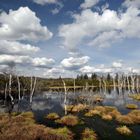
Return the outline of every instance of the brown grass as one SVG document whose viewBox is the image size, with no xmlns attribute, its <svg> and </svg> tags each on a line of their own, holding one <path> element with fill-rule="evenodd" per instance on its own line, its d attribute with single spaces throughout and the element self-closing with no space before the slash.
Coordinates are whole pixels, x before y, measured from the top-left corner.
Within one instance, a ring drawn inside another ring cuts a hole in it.
<svg viewBox="0 0 140 140">
<path fill-rule="evenodd" d="M 102 119 L 104 120 L 111 121 L 112 120 L 112 116 L 110 115 L 102 115 Z"/>
<path fill-rule="evenodd" d="M 97 136 L 95 132 L 92 130 L 88 128 L 86 128 L 82 134 L 82 140 L 97 140 Z"/>
<path fill-rule="evenodd" d="M 97 115 L 98 115 L 105 119 L 106 118 L 107 120 L 107 116 L 109 120 L 109 117 L 111 121 L 111 117 L 113 120 L 113 118 L 117 118 L 115 117 L 122 114 L 117 110 L 117 108 L 109 106 L 97 106 L 95 107 L 94 108 L 94 109 L 88 111 L 85 115 L 86 116 L 91 117 Z"/>
<path fill-rule="evenodd" d="M 90 110 L 89 112 L 85 113 L 85 116 L 90 117 L 97 116 L 95 115 L 100 115 L 100 111 L 96 110 Z"/>
<path fill-rule="evenodd" d="M 121 114 L 117 109 L 115 110 L 114 110 L 108 113 L 108 115 L 111 115 L 113 117 L 111 118 L 116 118 L 116 117 L 121 115 Z"/>
<path fill-rule="evenodd" d="M 71 112 L 74 106 L 75 105 L 67 105 L 66 108 L 67 111 L 70 112 Z"/>
<path fill-rule="evenodd" d="M 63 124 L 69 126 L 74 126 L 78 124 L 79 122 L 78 117 L 76 116 L 70 115 L 66 115 L 68 116 L 65 116 L 60 119 L 56 120 L 57 123 Z"/>
<path fill-rule="evenodd" d="M 129 94 L 129 97 L 134 99 L 140 101 L 140 94 Z"/>
<path fill-rule="evenodd" d="M 73 134 L 66 128 L 54 129 L 48 128 L 42 125 L 35 124 L 35 123 L 34 119 L 30 118 L 23 117 L 22 115 L 14 116 L 2 115 L 0 118 L 0 140 L 40 140 L 72 140 L 73 138 Z M 32 119 L 32 124 L 31 122 Z"/>
<path fill-rule="evenodd" d="M 124 135 L 128 135 L 128 136 L 132 134 L 132 131 L 126 126 L 122 126 L 115 129 L 121 134 Z"/>
<path fill-rule="evenodd" d="M 51 120 L 55 120 L 59 118 L 59 115 L 56 113 L 49 113 L 46 117 L 46 118 Z"/>
<path fill-rule="evenodd" d="M 128 116 L 132 118 L 133 122 L 136 123 L 140 124 L 140 110 L 132 110 L 129 114 L 128 112 Z"/>
<path fill-rule="evenodd" d="M 84 110 L 88 108 L 88 106 L 83 104 L 79 104 L 74 106 L 73 105 L 72 112 L 79 112 Z"/>
<path fill-rule="evenodd" d="M 26 118 L 34 118 L 34 114 L 31 112 L 24 112 L 20 114 L 22 116 Z"/>
<path fill-rule="evenodd" d="M 135 104 L 128 104 L 127 103 L 126 108 L 131 109 L 137 109 L 139 107 Z"/>
<path fill-rule="evenodd" d="M 132 118 L 128 115 L 118 115 L 116 118 L 117 121 L 122 124 L 134 124 L 134 122 Z"/>
</svg>

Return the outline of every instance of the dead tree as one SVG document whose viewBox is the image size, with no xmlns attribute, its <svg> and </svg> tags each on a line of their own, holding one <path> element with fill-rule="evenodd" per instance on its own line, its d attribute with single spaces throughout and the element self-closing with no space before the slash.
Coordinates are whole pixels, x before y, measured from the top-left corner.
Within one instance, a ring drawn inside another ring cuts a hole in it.
<svg viewBox="0 0 140 140">
<path fill-rule="evenodd" d="M 12 87 L 11 89 L 12 81 L 12 74 L 10 74 L 9 77 L 9 96 L 11 100 L 11 103 L 14 104 L 14 99 L 11 93 L 12 93 Z"/>
<path fill-rule="evenodd" d="M 20 86 L 20 81 L 18 76 L 17 76 L 18 88 L 18 99 L 20 100 L 21 99 L 21 95 Z"/>
<path fill-rule="evenodd" d="M 33 83 L 33 78 L 31 76 L 31 85 L 30 98 L 30 105 L 32 103 L 33 95 L 35 91 L 37 79 L 35 76 L 34 81 Z"/>
</svg>

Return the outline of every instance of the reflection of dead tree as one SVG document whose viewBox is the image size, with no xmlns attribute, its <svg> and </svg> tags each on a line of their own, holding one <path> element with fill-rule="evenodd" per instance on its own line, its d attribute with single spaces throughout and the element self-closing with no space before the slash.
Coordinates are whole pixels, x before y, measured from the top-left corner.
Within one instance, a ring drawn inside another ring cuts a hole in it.
<svg viewBox="0 0 140 140">
<path fill-rule="evenodd" d="M 65 104 L 66 102 L 67 90 L 65 81 L 62 79 L 63 84 L 64 88 L 65 97 L 64 102 Z"/>
<path fill-rule="evenodd" d="M 5 94 L 5 101 L 7 98 L 7 83 L 6 81 L 5 88 L 4 92 Z"/>
<path fill-rule="evenodd" d="M 133 93 L 134 93 L 135 87 L 135 76 L 133 75 L 130 76 L 131 80 L 131 87 L 133 88 L 131 88 Z"/>
<path fill-rule="evenodd" d="M 103 76 L 102 75 L 102 79 L 104 86 L 104 94 L 106 93 L 107 87 L 106 89 L 107 85 L 106 82 Z"/>
<path fill-rule="evenodd" d="M 126 77 L 127 81 L 128 90 L 130 93 L 130 85 L 129 76 Z"/>
<path fill-rule="evenodd" d="M 99 83 L 99 88 L 101 94 L 101 92 L 102 82 L 100 76 L 98 79 Z"/>
<path fill-rule="evenodd" d="M 64 98 L 64 105 L 65 115 L 67 115 L 67 89 L 65 81 L 62 79 L 63 84 L 64 88 L 65 97 Z"/>
<path fill-rule="evenodd" d="M 32 76 L 31 78 L 31 87 L 30 91 L 31 89 L 30 94 L 30 103 L 32 103 L 33 95 L 35 91 L 37 78 L 35 77 L 33 82 L 33 80 Z"/>
</svg>

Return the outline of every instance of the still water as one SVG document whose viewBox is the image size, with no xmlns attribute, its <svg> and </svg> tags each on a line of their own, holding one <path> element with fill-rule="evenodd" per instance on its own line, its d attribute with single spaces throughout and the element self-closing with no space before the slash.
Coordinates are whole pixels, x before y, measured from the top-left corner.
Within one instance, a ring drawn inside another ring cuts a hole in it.
<svg viewBox="0 0 140 140">
<path fill-rule="evenodd" d="M 63 92 L 54 92 L 50 91 L 50 92 L 46 91 L 39 93 L 34 94 L 32 105 L 30 105 L 28 96 L 25 96 L 22 100 L 18 101 L 12 106 L 8 103 L 6 103 L 1 98 L 0 103 L 0 112 L 10 112 L 19 111 L 17 112 L 31 111 L 34 113 L 35 117 L 37 123 L 46 125 L 47 126 L 55 128 L 62 127 L 63 127 L 63 125 L 57 124 L 54 122 L 43 118 L 49 113 L 53 112 L 57 112 L 60 116 L 64 116 L 65 114 L 64 106 L 67 104 L 67 105 L 71 105 L 75 104 L 82 103 L 92 106 L 98 105 L 102 105 L 113 106 L 117 107 L 119 111 L 123 114 L 127 114 L 130 110 L 126 109 L 125 105 L 128 104 L 133 103 L 138 105 L 138 106 L 140 110 L 140 102 L 139 102 L 128 97 L 129 94 L 134 94 L 125 90 L 121 91 L 110 89 L 108 90 L 99 92 L 98 90 L 92 91 L 94 90 L 88 91 L 77 91 L 74 93 L 69 91 L 66 97 Z M 73 127 L 69 127 L 74 134 L 75 134 L 74 139 L 76 140 L 80 140 L 80 134 L 83 130 L 85 127 L 91 128 L 96 131 L 99 140 L 130 140 L 140 140 L 140 125 L 130 125 L 129 128 L 133 131 L 133 135 L 128 137 L 129 136 L 123 136 L 119 134 L 115 130 L 117 126 L 120 126 L 117 122 L 113 121 L 105 121 L 100 118 L 101 117 L 88 118 L 84 116 L 84 112 L 81 112 L 76 114 L 81 120 L 85 122 L 84 125 L 78 125 Z M 99 96 L 104 98 L 103 102 L 96 104 L 92 100 L 95 96 Z M 79 100 L 79 97 L 84 97 L 84 100 Z M 65 104 L 64 100 L 66 100 Z"/>
</svg>

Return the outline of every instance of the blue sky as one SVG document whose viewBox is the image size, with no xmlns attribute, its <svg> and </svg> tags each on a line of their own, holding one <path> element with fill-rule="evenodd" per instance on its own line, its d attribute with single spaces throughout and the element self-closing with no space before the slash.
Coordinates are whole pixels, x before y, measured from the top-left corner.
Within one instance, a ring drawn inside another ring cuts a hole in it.
<svg viewBox="0 0 140 140">
<path fill-rule="evenodd" d="M 61 75 L 64 77 L 72 77 L 80 73 L 86 73 L 90 74 L 94 72 L 113 73 L 116 69 L 121 70 L 126 73 L 134 72 L 139 73 L 140 71 L 140 19 L 140 0 L 62 0 L 0 0 L 0 7 L 1 11 L 0 18 L 0 68 L 1 72 L 9 68 L 10 63 L 14 63 L 16 68 L 16 72 L 20 74 L 35 75 L 43 77 L 58 77 Z"/>
</svg>

